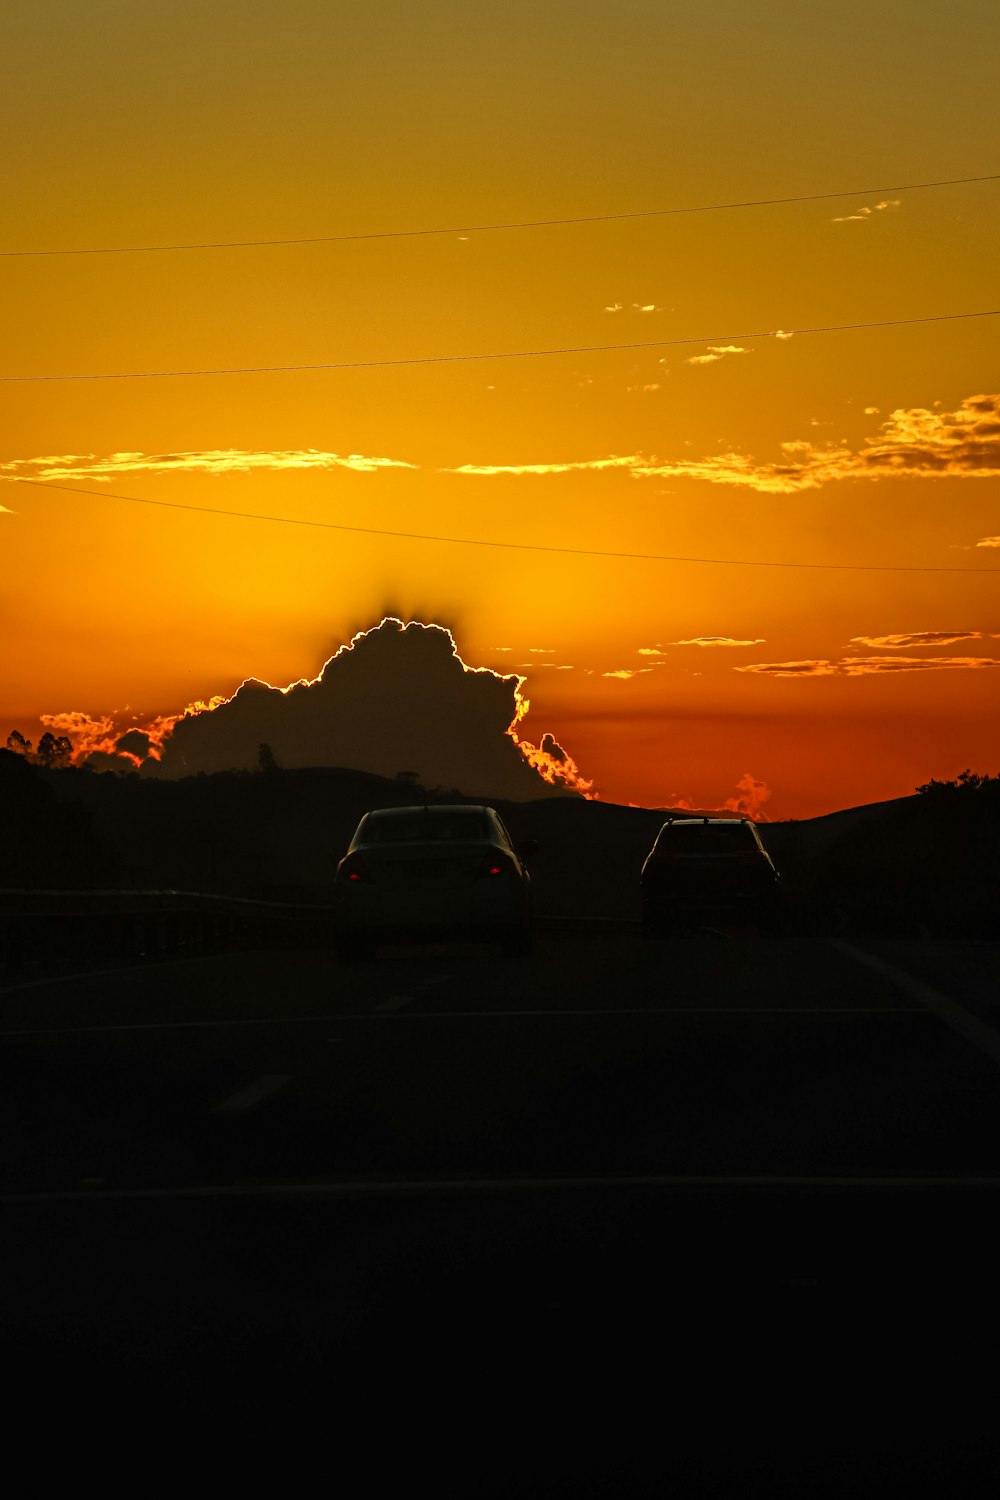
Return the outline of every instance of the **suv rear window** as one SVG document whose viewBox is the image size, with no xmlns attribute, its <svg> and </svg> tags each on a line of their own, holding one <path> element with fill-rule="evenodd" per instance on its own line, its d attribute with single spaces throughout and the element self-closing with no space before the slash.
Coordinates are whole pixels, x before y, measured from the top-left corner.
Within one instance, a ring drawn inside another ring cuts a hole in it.
<svg viewBox="0 0 1000 1500">
<path fill-rule="evenodd" d="M 753 831 L 748 825 L 740 822 L 707 824 L 693 821 L 679 820 L 662 829 L 657 840 L 658 847 L 669 847 L 672 853 L 696 855 L 756 852 L 758 847 Z"/>
<path fill-rule="evenodd" d="M 362 837 L 363 843 L 437 842 L 481 841 L 489 838 L 490 831 L 486 817 L 481 811 L 450 809 L 446 814 L 430 808 L 427 812 L 408 812 L 370 818 L 365 822 Z"/>
</svg>

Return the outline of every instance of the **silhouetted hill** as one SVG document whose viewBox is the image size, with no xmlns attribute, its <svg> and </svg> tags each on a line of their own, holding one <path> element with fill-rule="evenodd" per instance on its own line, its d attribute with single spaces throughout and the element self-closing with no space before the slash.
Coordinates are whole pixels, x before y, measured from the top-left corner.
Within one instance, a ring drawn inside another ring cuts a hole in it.
<svg viewBox="0 0 1000 1500">
<path fill-rule="evenodd" d="M 328 768 L 218 773 L 169 781 L 80 770 L 44 770 L 21 764 L 10 774 L 50 811 L 31 814 L 44 835 L 21 837 L 18 849 L 44 844 L 47 855 L 18 855 L 23 882 L 8 875 L 5 884 L 107 884 L 110 870 L 124 887 L 191 889 L 286 901 L 328 901 L 334 869 L 363 813 L 371 808 L 447 798 L 449 794 L 353 770 Z M 780 869 L 793 907 L 813 926 L 863 933 L 936 931 L 986 935 L 996 930 L 1000 899 L 1000 794 L 948 789 L 836 812 L 817 819 L 762 825 L 760 830 Z M 555 796 L 524 803 L 493 801 L 516 839 L 533 836 L 541 846 L 532 866 L 536 908 L 545 914 L 626 917 L 638 915 L 638 873 L 665 814 L 661 811 Z"/>
<path fill-rule="evenodd" d="M 63 888 L 114 886 L 120 877 L 113 846 L 95 834 L 89 810 L 76 793 L 82 790 L 86 778 L 74 775 L 72 783 L 58 791 L 69 791 L 68 797 L 58 793 L 45 774 L 32 767 L 22 756 L 0 748 L 0 828 L 2 832 L 2 862 L 0 866 L 0 888 L 42 887 Z"/>
</svg>

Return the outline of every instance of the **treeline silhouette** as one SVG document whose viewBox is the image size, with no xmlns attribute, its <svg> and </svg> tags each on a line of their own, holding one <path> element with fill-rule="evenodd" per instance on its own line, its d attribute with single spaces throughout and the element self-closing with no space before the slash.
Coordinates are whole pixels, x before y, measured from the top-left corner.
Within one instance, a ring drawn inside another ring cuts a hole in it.
<svg viewBox="0 0 1000 1500">
<path fill-rule="evenodd" d="M 90 811 L 81 799 L 62 797 L 41 772 L 23 755 L 7 749 L 0 749 L 0 825 L 3 831 L 3 856 L 0 862 L 0 885 L 7 889 L 90 889 L 115 886 L 121 877 L 120 865 L 113 842 L 97 834 Z M 62 772 L 76 781 L 85 779 L 85 773 Z"/>
<path fill-rule="evenodd" d="M 258 770 L 200 775 L 177 780 L 96 771 L 0 749 L 0 811 L 6 836 L 0 883 L 3 887 L 189 890 L 290 902 L 328 902 L 334 870 L 362 814 L 370 808 L 447 800 L 479 801 L 446 787 L 424 787 L 416 770 L 403 770 L 390 779 L 347 768 L 282 769 L 269 747 L 261 746 Z M 1000 777 L 966 772 L 953 781 L 930 781 L 911 796 L 803 821 L 761 825 L 761 833 L 783 875 L 791 929 L 878 935 L 996 936 L 1000 931 Z M 636 917 L 639 868 L 663 820 L 663 811 L 552 796 L 528 803 L 494 802 L 515 839 L 534 837 L 541 846 L 532 868 L 536 910 L 556 916 Z"/>
</svg>

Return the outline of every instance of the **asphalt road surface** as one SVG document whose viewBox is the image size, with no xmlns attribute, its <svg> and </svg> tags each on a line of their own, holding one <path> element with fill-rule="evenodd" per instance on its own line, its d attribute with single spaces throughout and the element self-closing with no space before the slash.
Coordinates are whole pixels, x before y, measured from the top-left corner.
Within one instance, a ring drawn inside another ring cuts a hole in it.
<svg viewBox="0 0 1000 1500">
<path fill-rule="evenodd" d="M 998 1328 L 994 1226 L 1000 1198 L 1000 947 L 988 944 L 851 944 L 710 931 L 657 943 L 594 931 L 540 941 L 524 959 L 456 945 L 390 949 L 374 962 L 344 967 L 323 951 L 243 953 L 20 981 L 0 992 L 0 1179 L 9 1267 L 2 1305 L 4 1332 L 22 1350 L 145 1367 L 271 1353 L 329 1361 L 330 1350 L 460 1348 L 496 1370 L 556 1361 L 563 1390 L 570 1370 L 618 1370 L 618 1384 L 654 1353 L 658 1373 L 646 1391 L 726 1390 L 744 1416 L 739 1441 L 698 1450 L 717 1481 L 747 1494 L 751 1468 L 767 1493 L 798 1492 L 820 1461 L 847 1494 L 857 1465 L 896 1481 L 910 1462 L 954 1480 L 957 1456 L 991 1452 L 993 1425 L 962 1378 Z M 503 1493 L 603 1493 L 655 1483 L 664 1448 L 637 1443 L 607 1472 L 588 1448 L 570 1444 Z M 775 1367 L 787 1422 L 768 1428 L 758 1398 Z M 937 1421 L 915 1420 L 931 1392 Z M 830 1424 L 833 1388 L 847 1404 Z M 961 1388 L 962 1438 L 952 1420 Z M 823 1385 L 824 1400 L 796 1406 Z M 481 1471 L 470 1493 L 490 1489 Z"/>
</svg>

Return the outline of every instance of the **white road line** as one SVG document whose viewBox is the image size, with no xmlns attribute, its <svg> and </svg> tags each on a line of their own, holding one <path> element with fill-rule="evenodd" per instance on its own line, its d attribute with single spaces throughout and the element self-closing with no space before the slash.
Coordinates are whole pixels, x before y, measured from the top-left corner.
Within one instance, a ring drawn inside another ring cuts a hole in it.
<svg viewBox="0 0 1000 1500">
<path fill-rule="evenodd" d="M 228 1115 L 247 1112 L 284 1087 L 291 1079 L 293 1075 L 265 1075 L 242 1089 L 229 1096 L 214 1107 L 213 1113 Z"/>
<path fill-rule="evenodd" d="M 1000 1065 L 1000 1032 L 982 1021 L 949 995 L 935 989 L 879 957 L 842 940 L 829 938 L 830 945 L 862 965 L 876 972 L 911 999 L 918 1001 L 948 1026 L 995 1062 Z"/>
<path fill-rule="evenodd" d="M 415 986 L 414 993 L 409 995 L 397 995 L 376 1003 L 372 1008 L 375 1012 L 385 1013 L 400 1011 L 429 989 L 446 982 L 453 976 L 450 975 L 437 975 L 426 980 Z"/>
<path fill-rule="evenodd" d="M 923 1006 L 892 1005 L 883 1007 L 752 1007 L 748 1006 L 726 1007 L 695 1006 L 689 1007 L 634 1007 L 563 1009 L 540 1008 L 494 1010 L 414 1011 L 394 1017 L 401 1020 L 476 1019 L 569 1018 L 635 1016 L 654 1016 L 665 1018 L 677 1016 L 804 1015 L 812 1016 L 885 1014 L 890 1015 L 927 1015 Z M 342 1013 L 337 1016 L 338 1021 L 368 1020 L 372 1013 Z M 384 1002 L 372 1009 L 385 1011 L 390 1008 L 391 1002 Z"/>
<path fill-rule="evenodd" d="M 142 972 L 148 974 L 153 968 L 168 967 L 174 968 L 186 963 L 195 963 L 213 955 L 202 954 L 187 957 L 171 956 L 113 968 L 93 969 L 67 974 L 53 974 L 42 978 L 9 985 L 0 986 L 0 1000 L 5 996 L 62 983 L 70 983 L 90 979 L 98 979 L 122 974 Z"/>
<path fill-rule="evenodd" d="M 337 1022 L 369 1022 L 378 1011 L 380 1019 L 431 1020 L 607 1017 L 612 1016 L 655 1016 L 666 1018 L 675 1016 L 758 1015 L 927 1015 L 926 1006 L 850 1007 L 671 1007 L 568 1009 L 547 1009 L 451 1011 L 416 1011 L 403 1014 L 403 1008 L 415 997 L 402 996 L 378 1003 L 371 1011 L 277 1017 L 87 1025 L 49 1028 L 39 1027 L 0 1031 L 0 1041 L 30 1038 L 230 1028 Z"/>
<path fill-rule="evenodd" d="M 0 1193 L 0 1205 L 66 1202 L 106 1203 L 127 1200 L 218 1198 L 340 1198 L 445 1194 L 547 1192 L 562 1190 L 711 1189 L 758 1191 L 813 1190 L 832 1194 L 856 1190 L 879 1193 L 888 1190 L 902 1192 L 936 1191 L 996 1193 L 1000 1188 L 1000 1176 L 907 1176 L 710 1175 L 624 1174 L 620 1175 L 444 1178 L 390 1180 L 211 1184 L 182 1187 L 114 1189 L 95 1186 L 84 1189 Z"/>
<path fill-rule="evenodd" d="M 34 1037 L 174 1030 L 234 1028 L 245 1026 L 263 1026 L 323 1022 L 343 1019 L 339 1014 L 316 1014 L 316 1015 L 186 1021 L 173 1021 L 88 1025 L 49 1028 L 39 1027 L 0 1031 L 0 1041 Z"/>
</svg>

